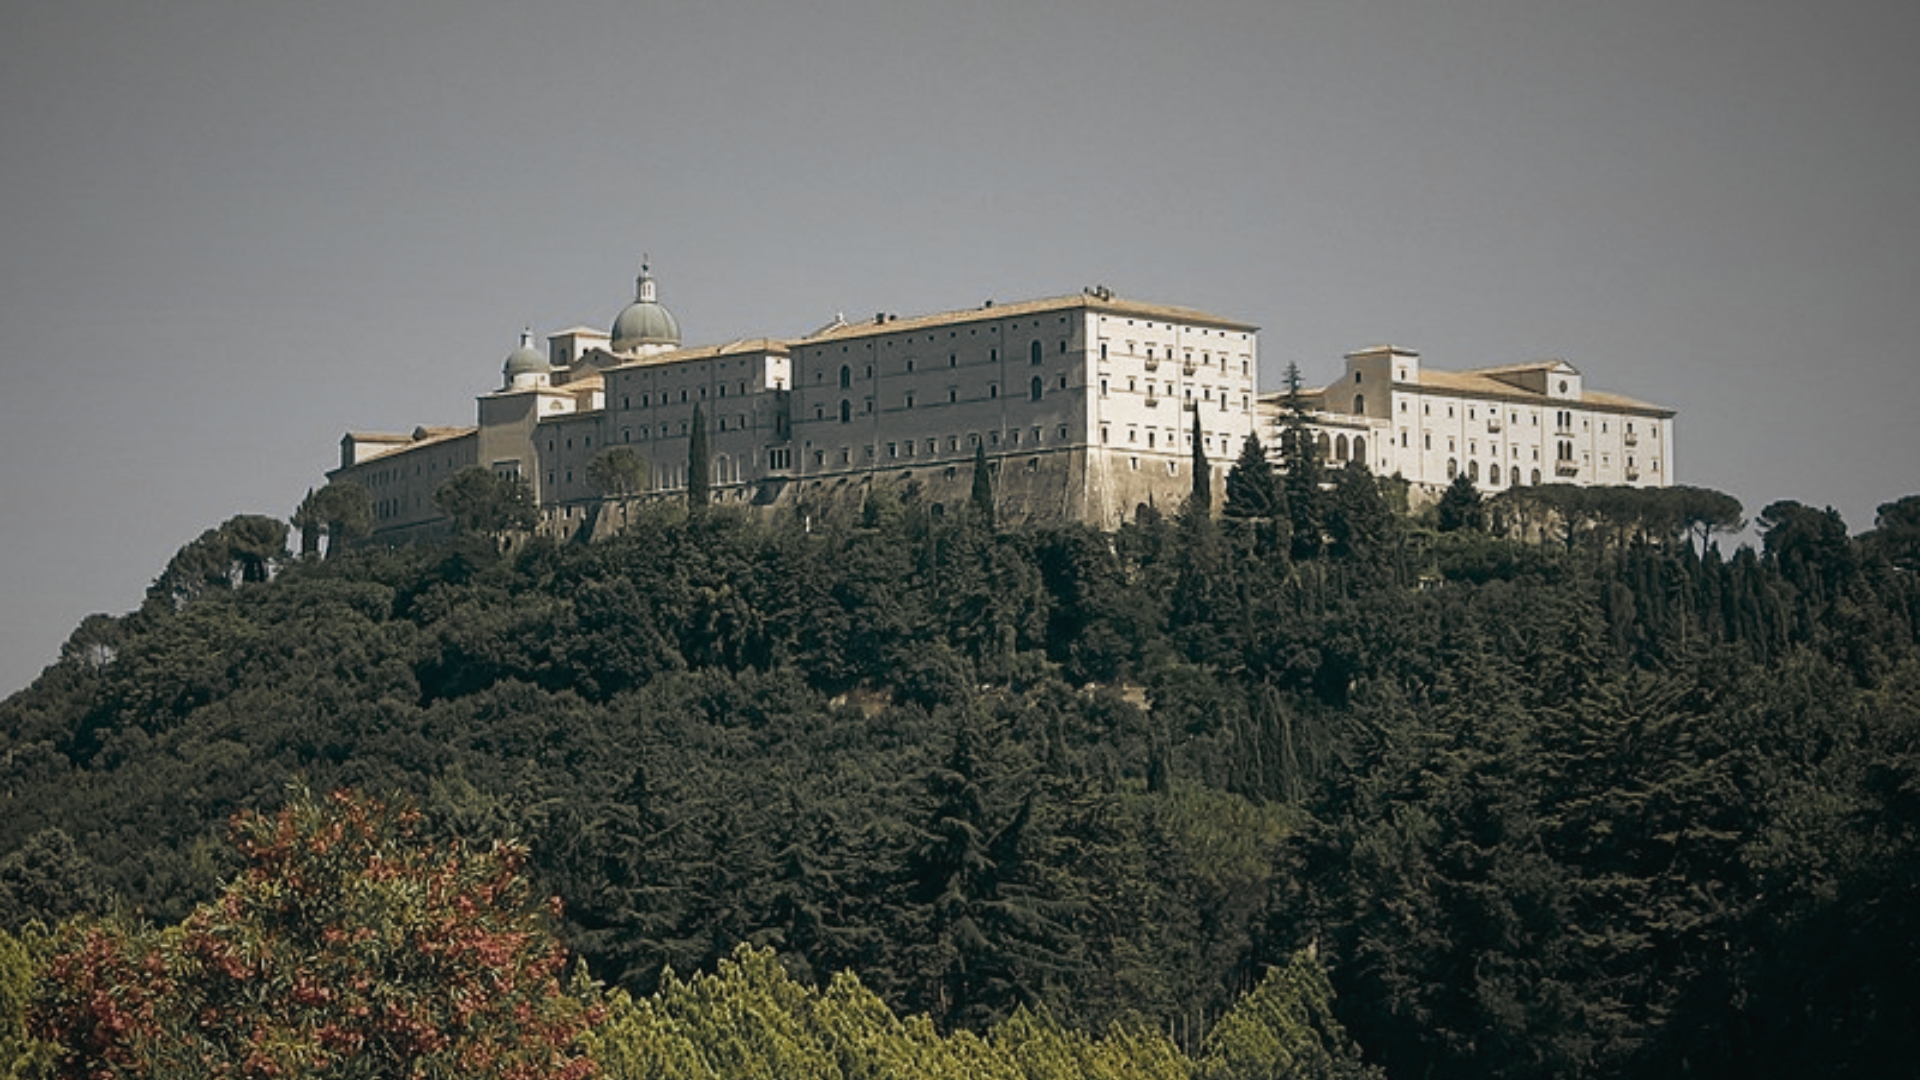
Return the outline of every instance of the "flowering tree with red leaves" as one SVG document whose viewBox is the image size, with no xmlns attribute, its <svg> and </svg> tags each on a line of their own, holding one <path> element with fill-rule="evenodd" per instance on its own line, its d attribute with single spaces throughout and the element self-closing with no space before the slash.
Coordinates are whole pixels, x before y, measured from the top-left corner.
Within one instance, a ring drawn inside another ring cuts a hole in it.
<svg viewBox="0 0 1920 1080">
<path fill-rule="evenodd" d="M 32 1015 L 36 1035 L 61 1047 L 60 1076 L 77 1078 L 478 1077 L 506 1080 L 573 1080 L 593 1074 L 580 1039 L 603 1015 L 597 1001 L 561 986 L 566 957 L 522 874 L 524 848 L 499 843 L 486 850 L 427 845 L 415 835 L 418 813 L 345 792 L 320 801 L 299 789 L 278 815 L 242 814 L 232 823 L 233 838 L 248 863 L 246 872 L 178 926 L 157 930 L 115 921 L 78 921 L 59 930 Z"/>
</svg>

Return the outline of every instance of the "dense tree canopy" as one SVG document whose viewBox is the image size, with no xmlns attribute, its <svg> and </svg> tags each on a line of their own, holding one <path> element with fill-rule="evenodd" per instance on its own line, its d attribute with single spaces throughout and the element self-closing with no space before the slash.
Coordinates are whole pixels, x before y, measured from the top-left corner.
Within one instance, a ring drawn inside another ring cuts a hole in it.
<svg viewBox="0 0 1920 1080">
<path fill-rule="evenodd" d="M 452 519 L 461 532 L 485 534 L 532 529 L 538 522 L 538 511 L 529 485 L 521 479 L 502 475 L 480 466 L 470 466 L 459 471 L 439 487 L 434 496 L 435 507 Z"/>
<path fill-rule="evenodd" d="M 940 1045 L 982 1061 L 1008 1032 L 1091 1055 L 1078 1032 L 1166 1032 L 1169 1075 L 1257 1075 L 1279 1056 L 1416 1077 L 1729 1077 L 1784 1072 L 1873 1075 L 1875 1062 L 1920 1060 L 1920 1020 L 1910 999 L 1920 938 L 1920 586 L 1902 561 L 1914 514 L 1899 500 L 1858 540 L 1831 513 L 1777 502 L 1761 513 L 1765 546 L 1724 555 L 1700 522 L 1738 520 L 1738 503 L 1672 513 L 1656 492 L 1535 488 L 1492 499 L 1486 532 L 1441 532 L 1391 511 L 1381 480 L 1341 468 L 1315 489 L 1318 547 L 1252 542 L 1258 466 L 1235 463 L 1225 521 L 1151 520 L 1105 534 L 1079 528 L 987 530 L 965 513 L 941 519 L 914 495 L 871 495 L 858 521 L 803 529 L 676 507 L 641 512 L 626 535 L 602 543 L 369 547 L 249 576 L 220 539 L 176 560 L 193 597 L 85 621 L 39 681 L 0 705 L 0 893 L 14 926 L 86 918 L 115 898 L 166 926 L 185 925 L 249 869 L 218 836 L 230 815 L 281 807 L 287 780 L 405 794 L 426 811 L 420 840 L 479 854 L 524 839 L 529 888 L 565 900 L 556 932 L 591 974 L 642 1003 L 689 993 L 744 944 L 770 952 L 795 985 L 764 993 L 842 1001 L 838 1022 L 889 1025 L 876 1055 Z M 1228 1020 L 1253 1001 L 1267 1017 L 1311 1020 L 1313 1039 L 1240 1032 Z"/>
</svg>

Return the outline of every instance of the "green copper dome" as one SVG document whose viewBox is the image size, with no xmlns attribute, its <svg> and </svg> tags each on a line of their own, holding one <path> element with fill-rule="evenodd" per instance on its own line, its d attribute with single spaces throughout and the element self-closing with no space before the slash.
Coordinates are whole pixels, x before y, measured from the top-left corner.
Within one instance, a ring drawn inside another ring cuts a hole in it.
<svg viewBox="0 0 1920 1080">
<path fill-rule="evenodd" d="M 547 359 L 533 347 L 533 340 L 530 331 L 523 331 L 520 345 L 509 354 L 504 365 L 504 376 L 510 384 L 516 376 L 532 374 L 545 374 L 549 369 Z"/>
<path fill-rule="evenodd" d="M 611 329 L 611 349 L 617 353 L 648 346 L 679 347 L 681 340 L 677 321 L 666 307 L 657 302 L 654 283 L 644 264 L 637 284 L 636 299 L 618 314 Z"/>
</svg>

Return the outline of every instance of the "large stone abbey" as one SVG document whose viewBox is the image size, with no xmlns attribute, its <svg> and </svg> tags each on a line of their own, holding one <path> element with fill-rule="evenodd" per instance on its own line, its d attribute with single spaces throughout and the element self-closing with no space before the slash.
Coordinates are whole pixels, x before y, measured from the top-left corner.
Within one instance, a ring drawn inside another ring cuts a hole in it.
<svg viewBox="0 0 1920 1080">
<path fill-rule="evenodd" d="M 330 480 L 359 483 L 373 498 L 375 536 L 395 540 L 446 528 L 433 492 L 459 469 L 478 465 L 529 483 L 549 535 L 616 529 L 630 499 L 614 500 L 588 480 L 590 462 L 611 447 L 627 447 L 647 465 L 636 499 L 669 497 L 686 490 L 690 429 L 697 411 L 706 426 L 715 502 L 822 515 L 856 510 L 874 483 L 912 491 L 938 514 L 967 499 L 976 452 L 990 460 L 1001 521 L 1079 521 L 1110 529 L 1146 508 L 1175 511 L 1191 491 L 1194 438 L 1215 472 L 1214 492 L 1251 433 L 1277 448 L 1284 394 L 1259 395 L 1257 327 L 1196 309 L 1119 298 L 1102 287 L 1067 296 L 908 317 L 883 314 L 852 323 L 841 317 L 803 337 L 688 347 L 644 266 L 634 296 L 606 331 L 578 326 L 550 334 L 543 354 L 528 333 L 506 359 L 499 388 L 480 396 L 474 427 L 420 427 L 408 434 L 348 433 Z M 1579 371 L 1560 359 L 1450 373 L 1423 368 L 1418 353 L 1390 346 L 1349 353 L 1340 381 L 1302 394 L 1325 457 L 1408 479 L 1417 491 L 1435 492 L 1463 472 L 1489 495 L 1515 485 L 1549 483 L 1665 485 L 1673 482 L 1673 409 L 1586 389 Z"/>
</svg>

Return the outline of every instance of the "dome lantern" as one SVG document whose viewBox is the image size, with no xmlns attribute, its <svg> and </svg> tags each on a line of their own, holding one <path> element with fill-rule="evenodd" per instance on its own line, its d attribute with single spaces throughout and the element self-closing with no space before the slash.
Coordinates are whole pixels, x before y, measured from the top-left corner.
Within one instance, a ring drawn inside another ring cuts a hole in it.
<svg viewBox="0 0 1920 1080">
<path fill-rule="evenodd" d="M 618 314 L 611 328 L 611 349 L 616 353 L 640 352 L 649 353 L 678 348 L 681 342 L 677 320 L 667 308 L 658 302 L 655 282 L 643 257 L 641 271 L 636 283 L 636 299 Z"/>
</svg>

